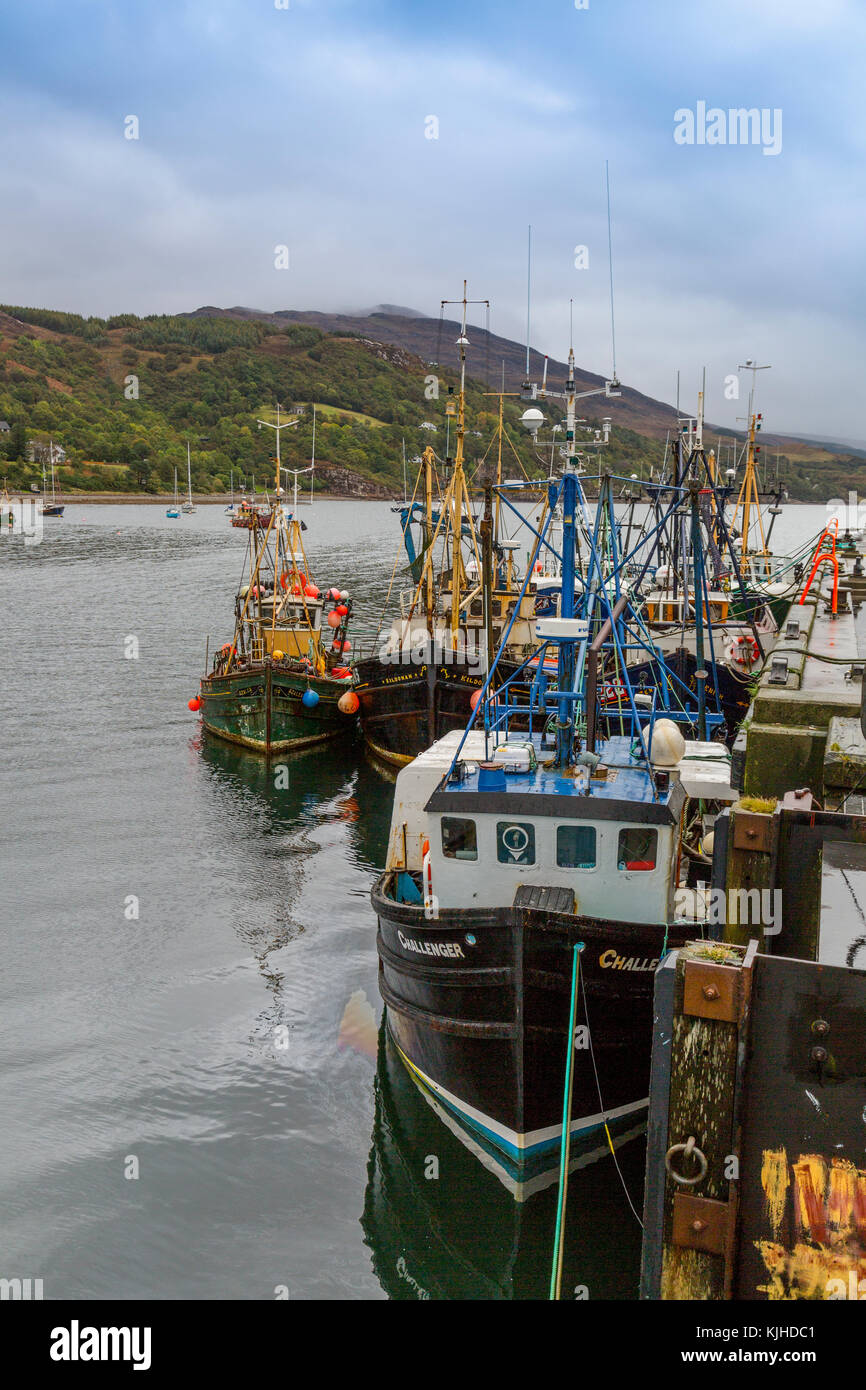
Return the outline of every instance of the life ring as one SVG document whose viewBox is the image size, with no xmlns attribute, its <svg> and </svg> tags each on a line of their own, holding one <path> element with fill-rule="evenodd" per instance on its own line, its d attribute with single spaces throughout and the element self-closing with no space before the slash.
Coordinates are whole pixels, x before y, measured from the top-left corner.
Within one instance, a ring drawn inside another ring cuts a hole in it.
<svg viewBox="0 0 866 1390">
<path fill-rule="evenodd" d="M 734 641 L 732 648 L 732 658 L 737 664 L 747 667 L 751 666 L 760 658 L 760 649 L 754 636 L 739 635 Z"/>
</svg>

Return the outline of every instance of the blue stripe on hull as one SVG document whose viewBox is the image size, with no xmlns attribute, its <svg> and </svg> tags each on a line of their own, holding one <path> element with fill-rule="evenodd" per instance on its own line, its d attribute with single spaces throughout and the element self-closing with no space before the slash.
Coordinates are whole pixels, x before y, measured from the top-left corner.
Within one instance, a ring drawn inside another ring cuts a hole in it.
<svg viewBox="0 0 866 1390">
<path fill-rule="evenodd" d="M 529 1166 L 535 1166 L 558 1150 L 561 1144 L 562 1126 L 554 1126 L 549 1136 L 533 1144 L 519 1145 L 485 1125 L 482 1120 L 462 1107 L 458 1099 L 431 1084 L 429 1079 L 409 1060 L 394 1039 L 399 1054 L 413 1078 L 427 1092 L 465 1128 L 482 1142 L 485 1148 L 509 1159 L 516 1169 L 524 1170 Z M 603 1134 L 606 1119 L 593 1117 L 573 1120 L 570 1129 L 572 1137 L 589 1140 Z M 608 1129 L 616 1128 L 620 1123 L 633 1123 L 635 1117 L 647 1108 L 648 1100 L 643 1100 L 628 1108 L 626 1112 L 607 1118 Z"/>
</svg>

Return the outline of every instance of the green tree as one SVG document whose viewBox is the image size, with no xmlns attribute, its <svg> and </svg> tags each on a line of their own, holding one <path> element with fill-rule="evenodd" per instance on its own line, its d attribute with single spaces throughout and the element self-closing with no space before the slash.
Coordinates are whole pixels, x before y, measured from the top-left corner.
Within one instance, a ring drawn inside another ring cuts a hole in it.
<svg viewBox="0 0 866 1390">
<path fill-rule="evenodd" d="M 8 459 L 13 460 L 22 460 L 26 459 L 27 439 L 27 433 L 25 425 L 18 420 L 12 426 L 9 437 L 8 448 Z"/>
</svg>

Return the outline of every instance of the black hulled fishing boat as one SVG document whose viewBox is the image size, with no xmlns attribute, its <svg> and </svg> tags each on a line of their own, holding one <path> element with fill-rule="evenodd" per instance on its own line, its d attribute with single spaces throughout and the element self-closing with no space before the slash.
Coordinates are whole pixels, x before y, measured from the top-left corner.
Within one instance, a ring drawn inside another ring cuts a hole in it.
<svg viewBox="0 0 866 1390">
<path fill-rule="evenodd" d="M 456 402 L 449 394 L 445 416 L 456 421 L 456 456 L 446 460 L 447 483 L 440 489 L 433 449 L 425 449 L 412 503 L 403 508 L 403 533 L 414 581 L 414 589 L 401 597 L 400 611 L 370 651 L 358 651 L 354 665 L 355 689 L 360 702 L 360 720 L 365 740 L 378 759 L 400 767 L 449 731 L 464 729 L 489 666 L 491 647 L 508 628 L 510 645 L 504 661 L 521 661 L 532 648 L 533 590 L 520 594 L 512 546 L 491 531 L 483 539 L 473 512 L 464 465 L 467 307 L 465 281 L 461 332 L 458 341 L 460 376 Z M 491 549 L 491 590 L 485 595 L 482 579 L 482 550 L 487 543 Z M 410 541 L 415 524 L 421 532 L 417 546 Z M 502 429 L 500 396 L 500 451 Z"/>
<path fill-rule="evenodd" d="M 386 869 L 371 894 L 378 921 L 380 984 L 392 1037 L 414 1079 L 483 1147 L 525 1176 L 546 1168 L 562 1137 L 569 1027 L 575 1022 L 573 1075 L 567 1108 L 572 1146 L 587 1147 L 634 1125 L 647 1103 L 654 970 L 665 953 L 697 930 L 680 910 L 686 865 L 720 805 L 732 801 L 727 751 L 706 736 L 723 718 L 702 708 L 681 715 L 687 728 L 697 716 L 701 739 L 687 745 L 656 689 L 639 696 L 630 685 L 626 658 L 635 614 L 595 551 L 581 592 L 575 586 L 576 516 L 584 501 L 576 472 L 569 468 L 551 491 L 548 518 L 562 515 L 559 612 L 537 622 L 537 660 L 528 706 L 508 697 L 517 675 L 494 692 L 495 662 L 467 732 L 447 734 L 398 775 Z M 614 660 L 626 695 L 613 716 L 598 697 Z M 543 657 L 556 652 L 555 673 Z"/>
</svg>

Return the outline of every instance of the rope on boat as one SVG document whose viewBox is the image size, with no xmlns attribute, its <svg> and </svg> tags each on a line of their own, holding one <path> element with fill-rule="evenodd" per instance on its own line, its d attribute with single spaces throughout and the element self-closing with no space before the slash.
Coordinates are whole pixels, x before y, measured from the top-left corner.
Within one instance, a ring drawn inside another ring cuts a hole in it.
<svg viewBox="0 0 866 1390">
<path fill-rule="evenodd" d="M 590 1056 L 592 1063 L 599 1103 L 600 1113 L 604 1114 L 605 1110 L 592 1042 L 592 1032 L 588 1015 L 585 982 L 581 976 L 581 990 L 586 1021 L 587 1032 Z M 639 1226 L 643 1229 L 643 1223 L 632 1200 L 618 1161 L 606 1119 L 603 1125 L 613 1161 L 629 1206 Z"/>
<path fill-rule="evenodd" d="M 580 953 L 584 948 L 584 942 L 575 942 L 573 949 L 572 973 L 564 1091 L 559 1186 L 549 1298 L 554 1301 L 560 1298 L 563 1256 L 563 1235 L 568 1179 L 570 1144 L 570 1129 L 573 1083 L 575 1022 Z"/>
</svg>

